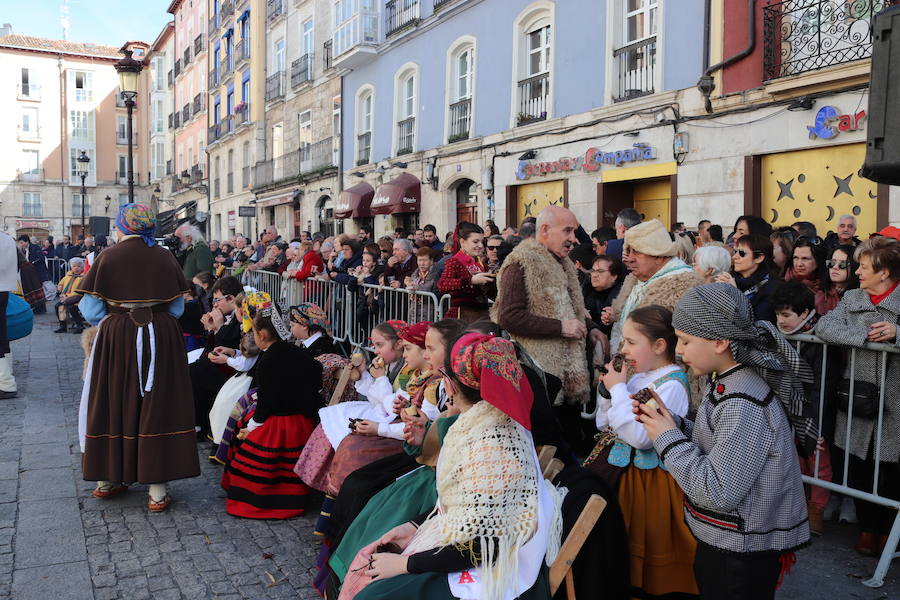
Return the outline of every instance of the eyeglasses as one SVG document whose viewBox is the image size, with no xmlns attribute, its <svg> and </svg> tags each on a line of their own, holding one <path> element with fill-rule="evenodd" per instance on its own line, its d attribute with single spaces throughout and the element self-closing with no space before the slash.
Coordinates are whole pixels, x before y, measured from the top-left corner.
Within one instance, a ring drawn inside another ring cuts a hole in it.
<svg viewBox="0 0 900 600">
<path fill-rule="evenodd" d="M 226 300 L 230 298 L 232 298 L 232 296 L 224 296 L 217 298 L 213 297 L 210 303 L 214 305 L 221 301 Z"/>
<path fill-rule="evenodd" d="M 486 247 L 488 251 L 498 251 L 500 247 L 499 245 L 488 245 Z"/>
<path fill-rule="evenodd" d="M 732 254 L 736 254 L 742 258 L 746 257 L 748 254 L 757 255 L 763 254 L 762 252 L 756 251 L 752 251 L 748 252 L 747 250 L 741 249 L 735 249 Z"/>
<path fill-rule="evenodd" d="M 847 260 L 836 260 L 830 259 L 825 261 L 826 266 L 829 268 L 837 268 L 841 270 L 846 270 L 849 264 Z"/>
<path fill-rule="evenodd" d="M 607 269 L 597 269 L 593 268 L 589 271 L 592 273 L 600 274 L 602 273 L 606 273 L 611 272 Z"/>
</svg>

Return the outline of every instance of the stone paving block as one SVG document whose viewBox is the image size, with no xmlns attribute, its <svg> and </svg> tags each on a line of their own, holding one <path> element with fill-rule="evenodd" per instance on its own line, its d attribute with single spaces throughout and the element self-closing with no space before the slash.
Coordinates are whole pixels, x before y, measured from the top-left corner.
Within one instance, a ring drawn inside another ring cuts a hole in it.
<svg viewBox="0 0 900 600">
<path fill-rule="evenodd" d="M 66 562 L 83 561 L 87 556 L 78 506 L 71 498 L 55 498 L 57 499 L 31 501 L 20 505 L 16 541 L 16 568 L 52 565 Z M 52 515 L 53 519 L 47 519 L 48 515 Z"/>
<path fill-rule="evenodd" d="M 27 470 L 23 470 L 20 476 L 20 482 L 19 495 L 20 501 L 43 500 L 57 498 L 75 498 L 76 492 L 70 467 L 64 468 L 42 468 Z"/>
<path fill-rule="evenodd" d="M 14 461 L 4 461 L 0 462 L 0 480 L 13 480 L 18 478 L 19 474 L 19 466 L 18 459 Z"/>
<path fill-rule="evenodd" d="M 0 481 L 0 504 L 16 501 L 18 486 L 18 479 L 14 480 L 10 480 Z"/>
<path fill-rule="evenodd" d="M 30 568 L 20 568 L 15 571 L 12 583 L 12 595 L 17 600 L 44 600 L 62 598 L 82 599 L 87 600 L 93 598 L 93 590 L 87 564 L 84 560 L 75 562 Z"/>
<path fill-rule="evenodd" d="M 58 443 L 43 443 L 39 444 L 30 445 L 27 449 L 23 449 L 21 461 L 21 469 L 24 470 L 46 469 L 55 467 L 66 468 L 69 472 L 72 485 L 74 485 L 74 478 L 71 477 L 71 454 L 67 445 L 62 445 Z"/>
</svg>

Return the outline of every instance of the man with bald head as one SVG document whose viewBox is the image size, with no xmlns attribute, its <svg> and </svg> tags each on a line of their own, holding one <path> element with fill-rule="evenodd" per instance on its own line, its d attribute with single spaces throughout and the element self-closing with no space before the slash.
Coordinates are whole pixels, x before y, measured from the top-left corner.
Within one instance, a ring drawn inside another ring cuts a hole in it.
<svg viewBox="0 0 900 600">
<path fill-rule="evenodd" d="M 498 297 L 492 309 L 492 318 L 521 345 L 546 373 L 549 399 L 553 402 L 561 389 L 565 402 L 557 413 L 564 427 L 575 419 L 574 427 L 578 427 L 577 403 L 587 400 L 590 387 L 584 338 L 598 339 L 602 334 L 594 323 L 585 319 L 584 303 L 575 266 L 567 255 L 577 243 L 575 232 L 578 227 L 577 219 L 571 211 L 561 206 L 549 206 L 539 213 L 536 223 L 536 234 L 534 238 L 523 240 L 506 259 L 498 274 Z"/>
</svg>

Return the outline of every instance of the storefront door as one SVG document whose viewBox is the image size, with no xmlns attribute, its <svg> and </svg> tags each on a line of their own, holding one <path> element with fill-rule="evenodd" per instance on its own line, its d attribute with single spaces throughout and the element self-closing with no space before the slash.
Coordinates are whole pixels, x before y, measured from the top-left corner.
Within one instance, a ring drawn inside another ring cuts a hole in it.
<svg viewBox="0 0 900 600">
<path fill-rule="evenodd" d="M 541 210 L 551 205 L 567 206 L 566 189 L 566 181 L 562 180 L 521 185 L 516 187 L 516 213 L 515 226 L 519 226 L 526 217 L 537 217 Z"/>
<path fill-rule="evenodd" d="M 634 183 L 633 188 L 633 197 L 634 207 L 642 216 L 644 220 L 656 219 L 662 222 L 667 230 L 671 229 L 670 217 L 671 213 L 670 208 L 671 181 L 667 178 L 662 180 Z"/>
<path fill-rule="evenodd" d="M 819 234 L 822 238 L 830 231 L 836 231 L 840 215 L 847 214 L 856 216 L 859 233 L 864 237 L 877 229 L 877 184 L 858 175 L 865 157 L 866 145 L 861 143 L 768 155 L 761 158 L 762 216 L 774 226 L 788 226 L 797 221 L 810 221 L 816 225 Z"/>
</svg>

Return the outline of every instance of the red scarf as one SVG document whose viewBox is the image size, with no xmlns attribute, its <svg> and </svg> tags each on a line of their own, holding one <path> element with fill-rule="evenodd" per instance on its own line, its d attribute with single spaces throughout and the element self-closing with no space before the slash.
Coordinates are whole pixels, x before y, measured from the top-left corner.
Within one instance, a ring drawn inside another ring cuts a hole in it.
<svg viewBox="0 0 900 600">
<path fill-rule="evenodd" d="M 485 272 L 485 268 L 481 263 L 480 258 L 477 259 L 460 250 L 454 256 L 467 270 L 472 275 Z"/>
<path fill-rule="evenodd" d="M 900 281 L 893 284 L 887 291 L 882 294 L 876 295 L 869 294 L 869 297 L 873 305 L 877 305 L 886 298 L 893 293 L 900 283 Z"/>
</svg>

